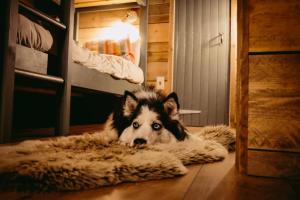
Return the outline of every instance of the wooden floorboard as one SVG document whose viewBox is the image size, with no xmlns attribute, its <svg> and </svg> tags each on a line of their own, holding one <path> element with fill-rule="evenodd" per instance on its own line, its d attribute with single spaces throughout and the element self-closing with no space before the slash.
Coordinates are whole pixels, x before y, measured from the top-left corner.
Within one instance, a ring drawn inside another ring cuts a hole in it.
<svg viewBox="0 0 300 200">
<path fill-rule="evenodd" d="M 203 199 L 207 199 L 209 196 L 218 185 L 221 180 L 225 177 L 230 169 L 234 168 L 235 153 L 232 153 L 228 155 L 228 156 L 224 161 L 208 164 L 204 164 L 202 168 L 201 167 L 199 171 L 184 198 L 186 200 Z"/>
</svg>

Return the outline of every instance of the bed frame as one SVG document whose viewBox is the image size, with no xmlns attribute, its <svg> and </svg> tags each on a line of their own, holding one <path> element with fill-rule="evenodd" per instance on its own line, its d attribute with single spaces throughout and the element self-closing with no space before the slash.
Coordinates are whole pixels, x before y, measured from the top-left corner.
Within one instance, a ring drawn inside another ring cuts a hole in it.
<svg viewBox="0 0 300 200">
<path fill-rule="evenodd" d="M 74 14 L 85 10 L 100 9 L 104 10 L 115 9 L 131 6 L 137 6 L 141 8 L 140 30 L 142 39 L 140 65 L 144 73 L 144 77 L 146 77 L 147 71 L 147 30 L 148 6 L 147 1 L 137 1 L 137 3 L 85 8 L 78 8 L 75 12 L 74 4 L 74 0 L 62 0 L 61 8 L 61 22 L 58 22 L 38 10 L 32 9 L 21 3 L 17 0 L 3 0 L 0 15 L 0 24 L 3 29 L 0 33 L 0 61 L 1 65 L 0 70 L 0 143 L 11 142 L 13 137 L 13 105 L 15 92 L 17 89 L 15 83 L 21 78 L 23 83 L 33 83 L 26 86 L 26 91 L 34 92 L 49 93 L 56 96 L 57 101 L 56 112 L 55 135 L 65 135 L 69 134 L 70 126 L 70 109 L 71 93 L 72 87 L 84 89 L 88 91 L 101 92 L 117 95 L 122 95 L 125 90 L 139 89 L 140 85 L 131 83 L 125 80 L 118 80 L 106 74 L 94 73 L 94 69 L 89 69 L 73 62 L 71 58 L 72 42 L 74 35 L 74 25 L 78 21 Z M 20 8 L 31 15 L 57 29 L 61 36 L 60 40 L 55 48 L 57 52 L 58 62 L 55 63 L 58 70 L 57 75 L 46 75 L 15 69 L 16 44 L 17 32 L 17 21 Z"/>
</svg>

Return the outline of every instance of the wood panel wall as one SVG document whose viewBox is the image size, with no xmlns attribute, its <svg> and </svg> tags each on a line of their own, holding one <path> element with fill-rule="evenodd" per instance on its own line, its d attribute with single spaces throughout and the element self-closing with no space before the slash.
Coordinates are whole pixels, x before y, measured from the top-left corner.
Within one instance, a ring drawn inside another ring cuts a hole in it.
<svg viewBox="0 0 300 200">
<path fill-rule="evenodd" d="M 78 36 L 77 40 L 82 44 L 88 41 L 96 40 L 97 39 L 97 35 L 105 28 L 109 27 L 114 23 L 117 21 L 121 21 L 131 9 L 121 9 L 119 10 L 102 11 L 88 12 L 81 12 L 79 15 L 78 28 Z M 138 28 L 139 26 L 139 18 L 138 18 L 136 22 L 132 23 Z M 138 16 L 139 16 L 139 10 L 137 9 L 133 9 L 137 12 Z"/>
<path fill-rule="evenodd" d="M 149 0 L 148 31 L 148 63 L 146 85 L 155 85 L 157 76 L 165 76 L 165 87 L 164 92 L 169 93 L 172 89 L 173 57 L 173 33 L 174 25 L 173 21 L 174 7 L 174 0 Z M 124 9 L 125 10 L 104 11 L 80 13 L 78 32 L 78 42 L 83 43 L 97 37 L 97 34 L 104 28 L 112 24 L 114 21 L 122 19 L 126 14 L 128 10 Z M 139 26 L 139 19 L 134 25 Z"/>
<path fill-rule="evenodd" d="M 238 70 L 239 84 L 241 89 L 239 95 L 238 136 L 238 146 L 239 152 L 238 164 L 240 168 L 248 174 L 252 175 L 276 177 L 285 177 L 300 178 L 300 62 L 300 22 L 300 14 L 299 9 L 300 5 L 300 1 L 296 0 L 239 0 L 238 3 L 243 4 L 246 9 L 240 10 L 239 29 L 240 47 L 239 51 L 242 61 L 238 62 L 239 72 Z"/>
<path fill-rule="evenodd" d="M 174 0 L 149 0 L 149 5 L 148 38 L 148 61 L 147 84 L 150 85 L 155 85 L 157 76 L 165 76 L 165 90 L 166 94 L 172 90 L 172 86 L 173 56 L 173 24 Z"/>
</svg>

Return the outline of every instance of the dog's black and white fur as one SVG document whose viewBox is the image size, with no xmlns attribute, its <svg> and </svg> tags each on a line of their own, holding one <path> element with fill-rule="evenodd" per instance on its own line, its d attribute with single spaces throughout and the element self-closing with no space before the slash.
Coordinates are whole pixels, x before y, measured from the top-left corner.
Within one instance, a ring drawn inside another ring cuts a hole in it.
<svg viewBox="0 0 300 200">
<path fill-rule="evenodd" d="M 186 130 L 179 119 L 179 106 L 177 94 L 173 92 L 167 96 L 153 90 L 141 90 L 132 93 L 128 91 L 125 92 L 120 105 L 114 112 L 112 117 L 111 128 L 117 132 L 120 143 L 131 146 L 143 144 L 170 143 L 184 140 L 187 136 Z"/>
</svg>

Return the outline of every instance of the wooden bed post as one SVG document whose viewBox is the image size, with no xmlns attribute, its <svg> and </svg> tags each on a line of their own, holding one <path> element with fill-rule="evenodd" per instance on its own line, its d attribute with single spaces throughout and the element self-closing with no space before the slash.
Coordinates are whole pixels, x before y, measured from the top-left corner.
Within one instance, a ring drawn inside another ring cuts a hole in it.
<svg viewBox="0 0 300 200">
<path fill-rule="evenodd" d="M 146 84 L 147 80 L 147 61 L 148 43 L 148 16 L 149 4 L 149 0 L 147 1 L 145 0 L 145 6 L 141 6 L 140 26 L 141 45 L 140 64 L 140 66 L 144 73 L 144 85 Z"/>
<path fill-rule="evenodd" d="M 63 0 L 63 11 L 64 9 L 63 21 L 67 28 L 64 37 L 64 42 L 61 56 L 61 66 L 62 78 L 64 79 L 64 83 L 62 87 L 58 92 L 58 114 L 55 133 L 57 135 L 66 135 L 69 133 L 70 119 L 70 109 L 71 87 L 71 79 L 70 75 L 71 75 L 69 67 L 72 60 L 72 43 L 73 37 L 74 15 L 74 0 Z"/>
<path fill-rule="evenodd" d="M 18 11 L 18 0 L 4 0 L 4 8 L 1 8 L 1 25 L 4 31 L 1 34 L 1 49 L 1 64 L 0 73 L 1 89 L 0 105 L 1 103 L 0 112 L 0 143 L 9 142 L 11 139 L 12 131 L 13 109 L 14 85 L 14 73 L 16 50 L 17 28 L 18 19 L 17 21 Z"/>
</svg>

